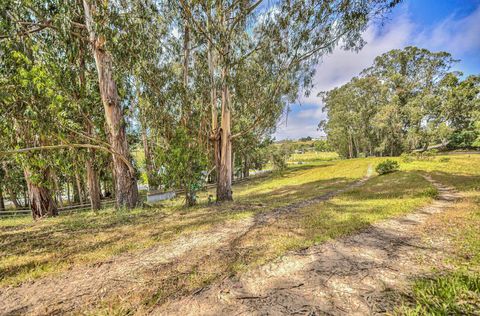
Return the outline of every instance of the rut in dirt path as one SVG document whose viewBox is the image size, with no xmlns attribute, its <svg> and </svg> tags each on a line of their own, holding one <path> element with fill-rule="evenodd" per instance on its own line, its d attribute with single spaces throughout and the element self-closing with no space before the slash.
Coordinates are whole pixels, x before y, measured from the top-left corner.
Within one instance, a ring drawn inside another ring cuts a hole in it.
<svg viewBox="0 0 480 316">
<path fill-rule="evenodd" d="M 349 189 L 362 185 L 372 173 L 371 165 L 366 177 L 351 184 L 345 188 L 323 194 L 314 198 L 283 206 L 267 212 L 261 212 L 252 218 L 231 221 L 217 225 L 206 231 L 192 233 L 178 238 L 169 244 L 155 247 L 136 253 L 119 255 L 106 262 L 85 266 L 75 267 L 59 275 L 47 277 L 16 286 L 0 288 L 0 315 L 35 315 L 77 313 L 96 306 L 100 303 L 107 302 L 121 298 L 129 302 L 130 306 L 141 305 L 144 297 L 153 294 L 146 289 L 156 289 L 164 282 L 170 282 L 169 278 L 175 280 L 175 274 L 181 271 L 188 271 L 209 258 L 217 256 L 232 256 L 231 260 L 235 260 L 235 247 L 238 241 L 253 229 L 269 224 L 285 214 L 314 203 L 326 200 Z"/>
<path fill-rule="evenodd" d="M 442 185 L 425 176 L 439 191 L 439 196 L 435 201 L 411 214 L 398 218 L 380 222 L 354 235 L 311 247 L 304 251 L 291 253 L 270 263 L 245 273 L 237 278 L 228 279 L 194 296 L 170 302 L 159 307 L 153 314 L 160 315 L 363 315 L 383 313 L 391 307 L 385 296 L 385 290 L 406 288 L 409 277 L 425 272 L 428 268 L 418 262 L 419 256 L 425 256 L 432 260 L 443 257 L 443 250 L 424 244 L 415 229 L 431 215 L 449 207 L 460 195 L 451 188 Z"/>
</svg>

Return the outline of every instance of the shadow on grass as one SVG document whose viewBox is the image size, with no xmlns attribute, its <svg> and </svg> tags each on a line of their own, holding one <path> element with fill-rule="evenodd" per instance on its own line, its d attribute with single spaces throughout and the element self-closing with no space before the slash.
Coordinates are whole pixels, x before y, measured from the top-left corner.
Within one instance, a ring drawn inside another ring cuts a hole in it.
<svg viewBox="0 0 480 316">
<path fill-rule="evenodd" d="M 480 176 L 472 175 L 461 174 L 449 173 L 437 171 L 427 173 L 435 180 L 441 183 L 455 188 L 460 191 L 480 190 Z"/>
</svg>

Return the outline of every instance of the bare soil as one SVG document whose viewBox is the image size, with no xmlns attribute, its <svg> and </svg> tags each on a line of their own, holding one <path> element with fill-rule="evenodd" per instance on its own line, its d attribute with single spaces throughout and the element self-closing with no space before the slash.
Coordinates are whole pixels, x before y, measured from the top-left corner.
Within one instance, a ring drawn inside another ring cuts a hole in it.
<svg viewBox="0 0 480 316">
<path fill-rule="evenodd" d="M 166 291 L 177 288 L 194 269 L 207 260 L 221 260 L 225 256 L 234 256 L 237 243 L 248 232 L 274 221 L 283 215 L 303 207 L 326 200 L 349 189 L 362 185 L 373 172 L 370 167 L 367 176 L 345 188 L 327 193 L 314 198 L 295 203 L 266 212 L 260 212 L 254 217 L 238 220 L 233 220 L 211 228 L 207 231 L 196 232 L 178 238 L 169 244 L 157 246 L 144 251 L 116 256 L 110 260 L 85 266 L 75 267 L 66 272 L 19 285 L 0 288 L 0 315 L 51 315 L 76 314 L 111 304 L 125 305 L 131 310 L 135 310 L 140 314 L 157 313 L 182 314 L 185 306 L 177 311 L 171 309 L 175 304 L 171 304 L 163 311 L 154 309 L 164 301 L 155 300 L 155 296 L 164 297 L 166 293 L 156 293 L 163 284 Z M 168 297 L 198 297 L 199 303 L 207 292 L 196 291 L 192 293 L 201 293 L 201 296 L 196 296 L 181 290 L 167 293 Z M 176 304 L 183 305 L 183 300 L 178 300 Z M 151 298 L 152 301 L 146 303 L 145 298 Z M 189 313 L 197 314 L 193 308 Z M 213 287 L 208 292 L 216 291 Z M 209 308 L 204 310 L 209 314 Z M 205 304 L 210 300 L 204 299 Z"/>
<path fill-rule="evenodd" d="M 392 309 L 395 299 L 391 294 L 405 291 L 408 286 L 410 278 L 428 273 L 432 265 L 440 265 L 449 250 L 448 240 L 439 236 L 426 241 L 418 228 L 431 216 L 451 206 L 460 195 L 453 190 L 426 177 L 439 190 L 439 196 L 433 203 L 408 215 L 374 224 L 367 229 L 353 235 L 315 246 L 303 251 L 292 252 L 274 261 L 235 277 L 226 279 L 197 294 L 172 300 L 156 308 L 152 314 L 165 315 L 360 315 L 383 314 Z"/>
</svg>

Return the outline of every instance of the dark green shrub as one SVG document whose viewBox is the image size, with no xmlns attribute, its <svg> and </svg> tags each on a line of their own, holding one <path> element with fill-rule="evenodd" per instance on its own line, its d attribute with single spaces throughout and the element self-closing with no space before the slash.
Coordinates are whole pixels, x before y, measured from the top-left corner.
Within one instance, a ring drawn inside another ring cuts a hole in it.
<svg viewBox="0 0 480 316">
<path fill-rule="evenodd" d="M 406 163 L 412 162 L 414 159 L 415 158 L 410 155 L 406 153 L 402 153 L 400 157 L 401 157 L 402 161 Z"/>
<path fill-rule="evenodd" d="M 398 170 L 399 168 L 399 163 L 393 160 L 388 159 L 378 164 L 375 169 L 378 174 L 381 175 L 393 172 Z"/>
</svg>

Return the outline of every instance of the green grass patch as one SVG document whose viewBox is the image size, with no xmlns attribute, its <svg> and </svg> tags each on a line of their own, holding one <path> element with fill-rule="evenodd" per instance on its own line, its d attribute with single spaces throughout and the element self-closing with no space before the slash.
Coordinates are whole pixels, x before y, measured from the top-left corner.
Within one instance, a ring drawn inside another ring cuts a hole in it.
<svg viewBox="0 0 480 316">
<path fill-rule="evenodd" d="M 407 213 L 430 202 L 434 196 L 435 188 L 419 174 L 414 172 L 397 172 L 380 177 L 374 177 L 366 182 L 363 186 L 347 191 L 328 201 L 320 202 L 291 213 L 278 220 L 273 224 L 251 232 L 241 241 L 245 253 L 234 264 L 234 270 L 244 270 L 256 265 L 262 264 L 291 250 L 302 249 L 328 240 L 347 235 L 360 229 L 365 228 L 377 221 Z"/>
<path fill-rule="evenodd" d="M 452 166 L 444 172 L 433 170 L 431 174 L 434 179 L 455 187 L 459 190 L 464 190 L 464 198 L 458 202 L 450 209 L 440 214 L 435 215 L 427 224 L 425 234 L 430 237 L 434 234 L 448 237 L 452 243 L 450 254 L 445 260 L 451 268 L 446 271 L 437 271 L 436 267 L 432 267 L 432 275 L 414 280 L 409 294 L 404 298 L 404 302 L 396 309 L 395 314 L 408 315 L 480 315 L 480 192 L 475 189 L 478 178 L 479 169 L 474 170 L 470 168 L 461 174 L 454 173 L 456 168 Z M 462 157 L 457 163 L 466 164 L 466 160 Z M 474 158 L 473 162 L 479 161 Z"/>
<path fill-rule="evenodd" d="M 413 287 L 412 297 L 413 307 L 404 307 L 398 312 L 405 315 L 477 315 L 480 310 L 480 276 L 463 271 L 457 271 L 449 274 L 438 276 L 432 279 L 421 279 L 416 281 Z"/>
</svg>

